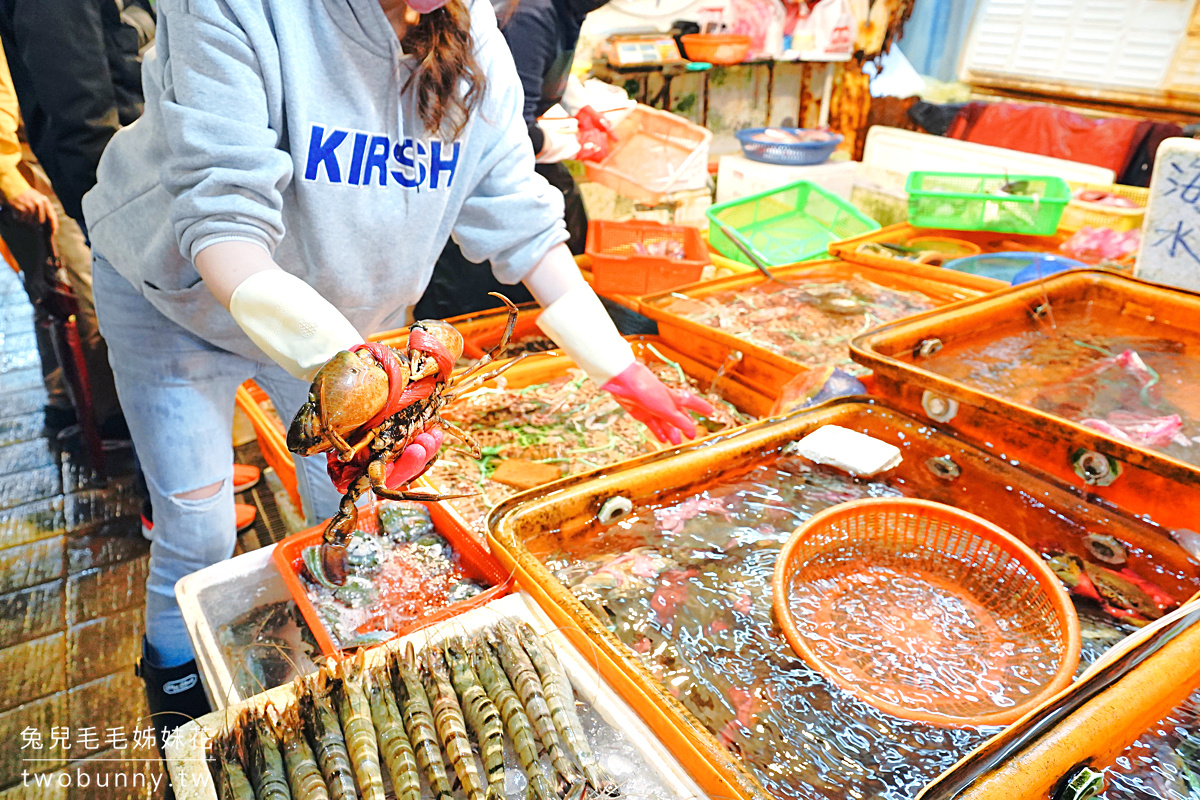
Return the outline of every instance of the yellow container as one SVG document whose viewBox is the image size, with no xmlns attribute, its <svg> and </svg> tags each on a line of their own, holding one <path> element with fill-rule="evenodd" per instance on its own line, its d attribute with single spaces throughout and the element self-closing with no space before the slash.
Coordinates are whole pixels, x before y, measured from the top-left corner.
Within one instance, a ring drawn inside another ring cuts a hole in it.
<svg viewBox="0 0 1200 800">
<path fill-rule="evenodd" d="M 752 266 L 741 263 L 728 258 L 713 250 L 710 245 L 709 250 L 709 254 L 714 270 L 713 278 L 719 278 L 756 272 L 757 270 Z M 705 234 L 705 239 L 707 244 L 707 234 Z"/>
<path fill-rule="evenodd" d="M 1064 212 L 1059 225 L 1063 230 L 1076 231 L 1085 226 L 1111 229 L 1117 232 L 1126 232 L 1140 227 L 1144 217 L 1148 196 L 1148 188 L 1119 185 L 1085 184 L 1071 184 L 1072 196 Z M 1123 208 L 1080 200 L 1076 197 L 1080 191 L 1092 191 L 1104 191 L 1120 196 L 1138 204 L 1139 208 Z"/>
</svg>

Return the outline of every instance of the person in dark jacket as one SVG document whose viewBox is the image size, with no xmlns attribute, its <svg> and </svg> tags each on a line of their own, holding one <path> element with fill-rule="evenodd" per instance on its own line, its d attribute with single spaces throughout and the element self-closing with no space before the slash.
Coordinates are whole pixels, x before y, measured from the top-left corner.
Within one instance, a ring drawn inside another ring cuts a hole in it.
<svg viewBox="0 0 1200 800">
<path fill-rule="evenodd" d="M 91 287 L 91 259 L 82 230 L 81 198 L 95 183 L 96 168 L 107 142 L 120 127 L 134 121 L 142 111 L 140 54 L 153 38 L 154 16 L 146 0 L 0 0 L 0 36 L 28 145 L 37 161 L 25 159 L 31 179 L 35 177 L 46 195 L 57 198 L 56 243 L 80 307 L 79 326 L 96 418 L 105 439 L 128 440 L 129 434 L 118 402 L 106 346 L 97 325 Z M 0 230 L 24 270 L 37 260 L 41 239 L 39 230 L 6 216 L 0 219 Z M 56 431 L 73 423 L 75 415 L 62 394 L 52 391 L 45 410 L 47 430 Z M 40 346 L 47 376 L 59 374 L 48 341 Z M 19 210 L 12 197 L 3 198 Z"/>
<path fill-rule="evenodd" d="M 96 167 L 110 138 L 123 126 L 132 123 L 142 113 L 141 53 L 153 31 L 147 31 L 145 21 L 154 19 L 148 0 L 0 0 L 0 36 L 8 61 L 30 145 L 69 216 L 82 223 L 81 197 L 96 183 Z"/>
<path fill-rule="evenodd" d="M 570 237 L 567 243 L 573 254 L 583 254 L 588 221 L 579 191 L 563 159 L 600 160 L 607 154 L 611 136 L 607 122 L 580 97 L 581 91 L 568 91 L 569 82 L 582 89 L 569 77 L 583 21 L 588 13 L 606 4 L 609 0 L 519 0 L 510 15 L 499 11 L 504 36 L 513 56 L 524 91 L 524 118 L 538 163 L 535 169 L 564 194 L 566 223 Z M 452 239 L 438 259 L 430 284 L 414 311 L 415 318 L 443 318 L 494 307 L 497 303 L 488 293 L 501 292 L 516 302 L 526 302 L 532 299 L 523 286 L 505 286 L 495 279 L 489 265 L 469 262 Z M 580 134 L 565 141 L 561 135 L 545 132 L 537 120 L 559 102 L 578 121 Z"/>
</svg>

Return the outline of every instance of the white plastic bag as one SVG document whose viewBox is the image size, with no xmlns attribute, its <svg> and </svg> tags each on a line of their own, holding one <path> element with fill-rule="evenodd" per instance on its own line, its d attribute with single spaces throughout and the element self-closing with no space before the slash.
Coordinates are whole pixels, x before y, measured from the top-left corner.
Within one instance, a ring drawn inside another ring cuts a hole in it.
<svg viewBox="0 0 1200 800">
<path fill-rule="evenodd" d="M 800 59 L 808 61 L 848 61 L 853 53 L 857 24 L 849 0 L 822 0 L 810 9 L 804 3 L 800 3 L 800 16 L 791 35 L 791 50 L 798 51 Z"/>
</svg>

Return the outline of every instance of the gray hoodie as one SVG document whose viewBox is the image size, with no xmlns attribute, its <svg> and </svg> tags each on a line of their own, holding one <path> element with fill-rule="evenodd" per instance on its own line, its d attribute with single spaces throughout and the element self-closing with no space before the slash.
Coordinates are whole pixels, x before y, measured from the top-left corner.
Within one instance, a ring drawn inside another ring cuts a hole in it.
<svg viewBox="0 0 1200 800">
<path fill-rule="evenodd" d="M 566 240 L 562 195 L 534 172 L 534 156 L 522 116 L 523 91 L 489 0 L 469 0 L 477 58 L 487 78 L 487 92 L 463 132 L 452 142 L 425 130 L 416 112 L 415 91 L 400 91 L 415 65 L 402 49 L 377 0 L 159 0 L 157 51 L 147 55 L 143 71 L 145 115 L 113 136 L 99 164 L 97 185 L 83 200 L 92 245 L 164 315 L 211 343 L 260 361 L 266 360 L 209 292 L 191 263 L 196 253 L 212 243 L 234 239 L 266 246 L 282 268 L 308 282 L 365 334 L 396 324 L 423 293 L 437 256 L 451 234 L 470 260 L 490 260 L 499 281 L 519 282 L 552 246 Z"/>
</svg>

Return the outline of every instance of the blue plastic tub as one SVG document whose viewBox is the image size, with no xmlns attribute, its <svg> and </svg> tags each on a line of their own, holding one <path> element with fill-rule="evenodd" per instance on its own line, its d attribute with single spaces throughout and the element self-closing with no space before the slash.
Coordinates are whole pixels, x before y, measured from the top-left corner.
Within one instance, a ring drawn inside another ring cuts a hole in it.
<svg viewBox="0 0 1200 800">
<path fill-rule="evenodd" d="M 962 272 L 1005 281 L 1015 285 L 1072 269 L 1088 268 L 1087 264 L 1067 257 L 1049 253 L 1028 251 L 980 254 L 951 260 L 942 265 L 946 268 Z"/>
<path fill-rule="evenodd" d="M 757 141 L 753 138 L 769 129 L 760 127 L 741 130 L 736 133 L 745 157 L 751 160 L 771 164 L 794 166 L 823 164 L 845 138 L 840 134 L 832 133 L 827 141 L 797 142 L 793 143 Z M 807 130 L 798 128 L 773 128 L 777 130 L 797 133 Z"/>
</svg>

